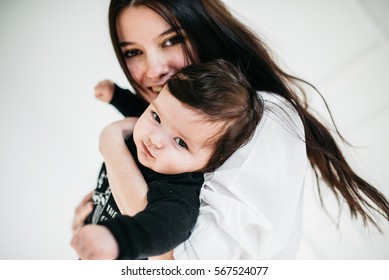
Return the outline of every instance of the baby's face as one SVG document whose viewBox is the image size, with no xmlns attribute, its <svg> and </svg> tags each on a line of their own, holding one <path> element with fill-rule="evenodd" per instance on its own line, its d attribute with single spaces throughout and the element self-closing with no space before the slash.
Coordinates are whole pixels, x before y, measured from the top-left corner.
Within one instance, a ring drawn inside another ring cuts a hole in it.
<svg viewBox="0 0 389 280">
<path fill-rule="evenodd" d="M 209 121 L 205 119 L 203 115 L 196 111 L 187 107 L 173 96 L 171 95 L 166 86 L 165 86 L 157 97 L 149 106 L 136 123 L 133 134 L 139 160 L 143 165 L 157 172 L 165 174 L 175 174 L 198 171 L 206 166 L 210 157 L 213 152 L 214 146 L 210 144 L 209 140 L 219 132 L 222 124 Z"/>
</svg>

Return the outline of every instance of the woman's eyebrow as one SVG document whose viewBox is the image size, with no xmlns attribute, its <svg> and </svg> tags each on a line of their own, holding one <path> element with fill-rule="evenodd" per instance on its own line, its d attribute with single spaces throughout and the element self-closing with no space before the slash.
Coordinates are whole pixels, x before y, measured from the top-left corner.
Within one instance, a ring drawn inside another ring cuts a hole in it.
<svg viewBox="0 0 389 280">
<path fill-rule="evenodd" d="M 174 28 L 172 27 L 168 29 L 160 34 L 159 37 L 166 35 L 171 33 L 176 32 Z"/>
<path fill-rule="evenodd" d="M 176 29 L 172 27 L 159 34 L 158 37 L 160 37 L 177 31 L 176 30 Z M 133 42 L 128 41 L 124 41 L 119 43 L 120 47 L 125 47 L 129 45 L 136 44 Z"/>
</svg>

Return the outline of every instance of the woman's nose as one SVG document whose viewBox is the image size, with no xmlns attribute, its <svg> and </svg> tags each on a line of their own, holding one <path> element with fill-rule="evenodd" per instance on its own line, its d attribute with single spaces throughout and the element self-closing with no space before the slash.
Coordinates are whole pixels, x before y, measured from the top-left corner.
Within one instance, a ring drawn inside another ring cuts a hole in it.
<svg viewBox="0 0 389 280">
<path fill-rule="evenodd" d="M 166 58 L 161 54 L 157 53 L 153 53 L 148 55 L 147 64 L 147 69 L 146 74 L 147 78 L 154 80 L 158 80 L 164 77 L 168 74 L 169 70 L 168 64 Z"/>
</svg>

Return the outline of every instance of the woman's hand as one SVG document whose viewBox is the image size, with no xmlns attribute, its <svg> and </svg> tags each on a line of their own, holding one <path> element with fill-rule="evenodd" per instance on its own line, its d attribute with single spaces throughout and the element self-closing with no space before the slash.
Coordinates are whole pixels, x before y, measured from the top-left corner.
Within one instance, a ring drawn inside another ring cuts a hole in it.
<svg viewBox="0 0 389 280">
<path fill-rule="evenodd" d="M 112 100 L 114 92 L 114 83 L 109 80 L 102 80 L 104 81 L 100 81 L 95 87 L 95 97 L 100 100 L 108 103 Z"/>
<path fill-rule="evenodd" d="M 72 225 L 73 234 L 75 234 L 79 231 L 82 226 L 83 228 L 86 219 L 93 209 L 93 203 L 92 201 L 93 191 L 92 191 L 86 195 L 77 207 L 76 207 Z"/>
<path fill-rule="evenodd" d="M 113 260 L 118 258 L 119 254 L 119 248 L 117 243 L 111 232 L 105 227 L 100 225 L 86 225 L 79 230 L 73 237 L 71 242 L 71 246 L 75 249 L 80 258 L 86 260 Z"/>
<path fill-rule="evenodd" d="M 172 250 L 168 252 L 158 256 L 149 257 L 148 259 L 151 260 L 174 260 L 173 251 L 174 250 Z"/>
</svg>

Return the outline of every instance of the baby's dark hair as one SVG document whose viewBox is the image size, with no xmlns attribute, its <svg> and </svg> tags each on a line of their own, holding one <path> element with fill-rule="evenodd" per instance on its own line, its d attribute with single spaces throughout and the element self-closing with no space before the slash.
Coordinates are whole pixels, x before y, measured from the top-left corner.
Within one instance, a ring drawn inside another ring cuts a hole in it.
<svg viewBox="0 0 389 280">
<path fill-rule="evenodd" d="M 248 82 L 242 72 L 230 63 L 220 59 L 216 59 L 205 63 L 195 64 L 190 65 L 173 75 L 167 82 L 167 86 L 172 95 L 181 102 L 203 113 L 209 121 L 221 122 L 225 123 L 217 137 L 216 141 L 212 143 L 216 147 L 207 164 L 201 171 L 206 172 L 212 172 L 219 167 L 239 148 L 246 144 L 251 138 L 262 116 L 264 107 L 262 100 Z"/>
</svg>

